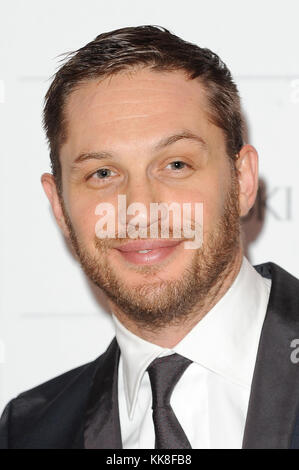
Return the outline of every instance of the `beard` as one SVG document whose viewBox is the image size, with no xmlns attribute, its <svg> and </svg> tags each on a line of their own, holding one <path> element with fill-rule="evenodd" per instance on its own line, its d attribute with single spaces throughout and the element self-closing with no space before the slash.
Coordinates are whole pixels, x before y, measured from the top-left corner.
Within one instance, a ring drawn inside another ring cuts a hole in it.
<svg viewBox="0 0 299 470">
<path fill-rule="evenodd" d="M 120 310 L 126 317 L 143 328 L 150 330 L 160 329 L 166 326 L 175 325 L 180 325 L 192 318 L 192 313 L 203 307 L 207 301 L 217 295 L 234 261 L 240 246 L 239 187 L 236 170 L 233 166 L 231 173 L 231 184 L 226 196 L 222 215 L 211 231 L 206 235 L 206 239 L 200 248 L 194 250 L 194 256 L 181 275 L 176 280 L 164 280 L 159 278 L 160 267 L 156 265 L 146 266 L 132 266 L 132 271 L 140 273 L 140 283 L 134 287 L 126 284 L 125 278 L 121 272 L 116 272 L 109 263 L 107 254 L 111 244 L 111 240 L 95 238 L 94 244 L 96 254 L 92 254 L 80 243 L 61 198 L 61 203 L 66 223 L 68 227 L 72 245 L 79 259 L 84 272 L 92 282 L 104 292 L 116 310 Z M 121 237 L 122 242 L 127 241 Z M 118 239 L 113 238 L 113 243 Z"/>
</svg>

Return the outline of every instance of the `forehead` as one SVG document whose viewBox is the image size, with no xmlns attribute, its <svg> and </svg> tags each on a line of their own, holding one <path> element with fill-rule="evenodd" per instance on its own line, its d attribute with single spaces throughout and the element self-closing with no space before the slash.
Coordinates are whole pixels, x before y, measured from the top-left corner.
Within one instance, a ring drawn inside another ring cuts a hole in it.
<svg viewBox="0 0 299 470">
<path fill-rule="evenodd" d="M 125 72 L 100 80 L 91 80 L 81 85 L 69 96 L 65 109 L 67 121 L 67 138 L 61 150 L 65 153 L 74 155 L 76 152 L 98 150 L 99 143 L 106 146 L 129 145 L 142 145 L 146 142 L 150 144 L 171 132 L 186 129 L 207 134 L 212 125 L 209 121 L 207 115 L 207 100 L 203 86 L 197 79 L 191 80 L 182 71 L 168 72 L 158 72 L 145 69 L 136 71 Z"/>
</svg>

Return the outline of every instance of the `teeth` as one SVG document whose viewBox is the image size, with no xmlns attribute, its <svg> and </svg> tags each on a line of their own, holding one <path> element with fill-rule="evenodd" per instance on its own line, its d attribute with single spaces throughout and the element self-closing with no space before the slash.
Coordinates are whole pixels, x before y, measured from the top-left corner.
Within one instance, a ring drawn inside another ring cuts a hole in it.
<svg viewBox="0 0 299 470">
<path fill-rule="evenodd" d="M 149 251 L 153 251 L 149 249 L 147 250 L 139 250 L 138 253 L 148 253 Z"/>
</svg>

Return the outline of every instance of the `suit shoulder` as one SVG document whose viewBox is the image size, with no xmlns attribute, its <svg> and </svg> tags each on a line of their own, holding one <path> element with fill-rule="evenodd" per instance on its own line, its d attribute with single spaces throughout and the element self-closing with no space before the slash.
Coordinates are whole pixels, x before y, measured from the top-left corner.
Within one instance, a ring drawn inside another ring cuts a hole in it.
<svg viewBox="0 0 299 470">
<path fill-rule="evenodd" d="M 9 401 L 4 410 L 0 422 L 0 449 L 7 448 L 19 448 L 19 442 L 23 441 L 23 436 L 30 435 L 32 427 L 37 426 L 37 422 L 50 414 L 61 414 L 61 403 L 67 404 L 67 396 L 70 402 L 78 402 L 76 389 L 80 383 L 81 390 L 88 389 L 89 376 L 91 377 L 95 361 L 87 364 L 77 367 L 43 383 L 21 393 Z M 84 400 L 84 393 L 82 393 L 82 400 Z"/>
<path fill-rule="evenodd" d="M 269 262 L 253 267 L 263 276 L 271 279 L 272 283 L 270 292 L 269 305 L 273 309 L 278 311 L 293 324 L 297 332 L 299 320 L 299 280 L 294 276 L 275 263 Z"/>
<path fill-rule="evenodd" d="M 81 390 L 81 399 L 84 400 L 84 391 L 88 391 L 98 359 L 70 370 L 23 392 L 18 395 L 9 402 L 6 407 L 6 414 L 9 413 L 9 419 L 11 424 L 15 424 L 15 430 L 28 420 L 33 421 L 51 410 L 56 410 L 61 402 L 71 404 L 74 400 L 78 402 L 78 395 Z"/>
<path fill-rule="evenodd" d="M 271 279 L 274 277 L 279 279 L 279 281 L 283 281 L 287 283 L 288 285 L 292 287 L 293 286 L 298 287 L 299 285 L 299 279 L 297 278 L 293 275 L 280 266 L 275 263 L 271 262 L 265 262 L 267 263 L 262 263 L 254 266 L 254 267 L 259 274 L 266 278 Z"/>
<path fill-rule="evenodd" d="M 106 351 L 95 360 L 70 370 L 19 394 L 7 404 L 0 421 L 0 448 L 7 446 L 14 448 L 20 447 L 27 448 L 29 438 L 37 448 L 41 445 L 52 446 L 55 439 L 66 443 L 72 430 L 76 428 L 84 412 L 88 397 L 96 371 L 105 363 Z M 55 430 L 50 440 L 49 433 L 53 426 Z"/>
</svg>

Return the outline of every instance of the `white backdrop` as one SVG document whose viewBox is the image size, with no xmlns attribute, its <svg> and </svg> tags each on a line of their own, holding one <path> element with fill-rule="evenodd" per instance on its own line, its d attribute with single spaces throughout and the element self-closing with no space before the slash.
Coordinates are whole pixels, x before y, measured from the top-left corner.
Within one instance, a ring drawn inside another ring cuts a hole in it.
<svg viewBox="0 0 299 470">
<path fill-rule="evenodd" d="M 72 258 L 56 226 L 40 182 L 41 173 L 49 170 L 49 158 L 41 123 L 43 97 L 49 85 L 49 78 L 57 68 L 59 54 L 79 48 L 100 33 L 120 27 L 143 24 L 159 24 L 188 40 L 216 51 L 230 68 L 239 87 L 249 128 L 250 142 L 259 150 L 262 191 L 252 216 L 247 222 L 248 256 L 253 264 L 272 260 L 299 277 L 298 246 L 299 223 L 297 209 L 299 199 L 297 182 L 299 170 L 298 132 L 299 116 L 299 27 L 299 0 L 269 1 L 203 0 L 117 0 L 104 1 L 50 0 L 1 0 L 0 57 L 0 218 L 0 412 L 10 398 L 21 392 L 76 366 L 92 360 L 104 351 L 114 334 L 110 319 L 95 298 L 94 290 Z"/>
</svg>

